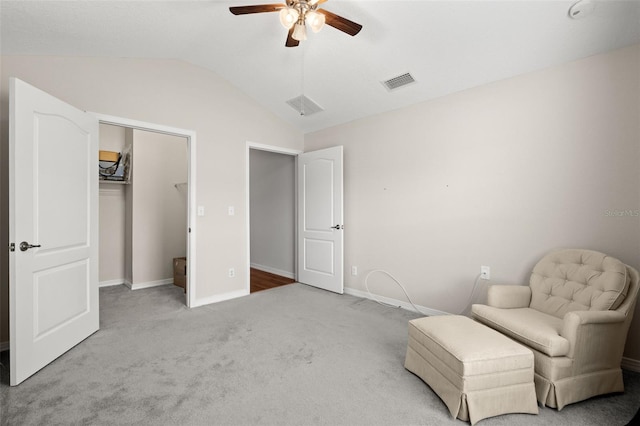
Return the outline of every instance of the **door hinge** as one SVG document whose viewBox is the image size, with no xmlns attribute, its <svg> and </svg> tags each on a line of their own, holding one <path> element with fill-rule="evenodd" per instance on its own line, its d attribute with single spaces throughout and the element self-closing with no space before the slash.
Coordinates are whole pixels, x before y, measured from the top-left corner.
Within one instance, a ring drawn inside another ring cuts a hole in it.
<svg viewBox="0 0 640 426">
<path fill-rule="evenodd" d="M 10 243 L 9 246 L 9 251 L 11 252 L 15 252 L 15 243 Z"/>
</svg>

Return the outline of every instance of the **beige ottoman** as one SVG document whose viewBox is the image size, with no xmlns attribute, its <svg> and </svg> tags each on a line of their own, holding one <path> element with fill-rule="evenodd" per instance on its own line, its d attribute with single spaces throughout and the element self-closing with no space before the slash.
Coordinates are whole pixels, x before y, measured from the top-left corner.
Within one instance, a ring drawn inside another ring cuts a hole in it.
<svg viewBox="0 0 640 426">
<path fill-rule="evenodd" d="M 470 420 L 472 424 L 485 418 L 508 413 L 524 413 L 539 414 L 534 383 L 534 361 L 533 354 L 530 350 L 499 333 L 464 316 L 436 316 L 416 319 L 409 321 L 409 336 L 405 364 L 405 368 L 418 376 L 430 386 L 444 402 L 453 416 L 465 421 Z"/>
</svg>

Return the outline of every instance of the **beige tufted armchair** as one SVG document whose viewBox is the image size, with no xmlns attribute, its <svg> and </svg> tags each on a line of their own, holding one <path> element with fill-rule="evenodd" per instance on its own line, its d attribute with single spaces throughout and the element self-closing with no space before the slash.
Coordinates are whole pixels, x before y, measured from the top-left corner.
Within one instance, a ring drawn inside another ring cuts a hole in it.
<svg viewBox="0 0 640 426">
<path fill-rule="evenodd" d="M 534 376 L 537 398 L 541 404 L 559 409 L 569 404 L 598 395 L 625 390 L 620 366 L 627 334 L 633 314 L 639 287 L 639 276 L 637 271 L 616 259 L 595 251 L 572 249 L 564 249 L 551 252 L 541 259 L 534 268 L 528 286 L 491 286 L 488 291 L 488 305 L 472 305 L 472 315 L 474 319 L 508 336 L 531 349 L 534 354 Z"/>
</svg>

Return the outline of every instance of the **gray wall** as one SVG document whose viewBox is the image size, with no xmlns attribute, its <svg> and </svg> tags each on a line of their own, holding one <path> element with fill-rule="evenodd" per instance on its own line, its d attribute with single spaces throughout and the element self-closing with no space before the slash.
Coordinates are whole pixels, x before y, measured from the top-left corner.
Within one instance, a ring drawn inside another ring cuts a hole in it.
<svg viewBox="0 0 640 426">
<path fill-rule="evenodd" d="M 252 267 L 293 278 L 295 271 L 295 156 L 288 155 L 259 150 L 251 148 L 250 153 L 250 259 Z"/>
</svg>

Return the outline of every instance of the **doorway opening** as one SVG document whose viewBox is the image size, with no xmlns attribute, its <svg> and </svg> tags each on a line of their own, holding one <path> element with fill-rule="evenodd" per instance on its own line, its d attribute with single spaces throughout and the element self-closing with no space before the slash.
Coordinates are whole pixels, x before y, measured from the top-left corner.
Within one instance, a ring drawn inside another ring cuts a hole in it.
<svg viewBox="0 0 640 426">
<path fill-rule="evenodd" d="M 185 304 L 189 307 L 194 307 L 196 281 L 194 276 L 195 264 L 195 132 L 191 131 L 116 117 L 96 114 L 100 124 L 101 150 L 118 151 L 120 134 L 125 136 L 124 145 L 132 144 L 131 184 L 100 183 L 100 287 L 125 283 L 131 290 L 174 283 L 184 288 Z M 107 241 L 102 240 L 107 231 L 109 236 Z M 112 255 L 109 249 L 116 248 Z M 114 273 L 122 276 L 111 277 Z"/>
<path fill-rule="evenodd" d="M 296 156 L 301 152 L 253 143 L 247 143 L 247 185 L 248 273 L 249 280 L 248 289 L 250 293 L 294 283 L 297 277 L 296 264 L 297 249 L 296 236 L 296 200 Z"/>
</svg>

